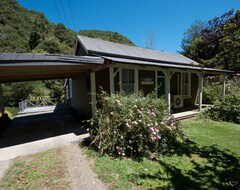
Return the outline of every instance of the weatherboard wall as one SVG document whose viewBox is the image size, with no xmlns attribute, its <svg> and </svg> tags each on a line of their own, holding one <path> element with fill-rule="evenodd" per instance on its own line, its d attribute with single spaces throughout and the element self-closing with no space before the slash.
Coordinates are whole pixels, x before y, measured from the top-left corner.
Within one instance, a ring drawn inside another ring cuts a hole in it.
<svg viewBox="0 0 240 190">
<path fill-rule="evenodd" d="M 110 83 L 109 72 L 109 68 L 101 70 L 100 70 L 95 73 L 96 83 L 96 92 L 99 93 L 100 91 L 100 89 L 102 89 L 107 92 L 110 92 Z"/>
<path fill-rule="evenodd" d="M 146 95 L 155 91 L 156 84 L 154 83 L 156 82 L 155 77 L 155 71 L 149 71 L 143 70 L 139 70 L 138 76 L 139 76 L 138 82 L 139 86 L 139 90 L 140 90 Z M 144 83 L 144 79 L 149 79 L 150 82 L 148 83 Z M 152 83 L 151 81 L 152 79 Z"/>
<path fill-rule="evenodd" d="M 72 94 L 71 103 L 71 107 L 75 110 L 81 115 L 87 117 L 91 116 L 91 106 L 90 101 L 91 103 L 90 88 L 90 74 L 88 73 L 82 73 L 82 74 L 72 80 Z"/>
</svg>

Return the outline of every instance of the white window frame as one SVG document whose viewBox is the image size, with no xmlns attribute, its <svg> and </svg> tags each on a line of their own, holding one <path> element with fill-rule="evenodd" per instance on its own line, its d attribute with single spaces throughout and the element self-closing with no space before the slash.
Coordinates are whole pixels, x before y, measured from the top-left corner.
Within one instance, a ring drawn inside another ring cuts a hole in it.
<svg viewBox="0 0 240 190">
<path fill-rule="evenodd" d="M 120 90 L 125 93 L 128 94 L 135 93 L 137 89 L 136 88 L 136 78 L 137 74 L 135 69 L 131 68 L 121 68 L 119 78 L 120 76 L 121 85 L 119 86 L 121 86 Z M 123 74 L 124 70 L 129 72 L 127 74 L 127 79 L 125 80 L 123 78 Z M 133 73 L 132 79 L 133 77 L 133 82 L 130 81 L 130 72 L 128 71 L 132 70 L 132 75 Z M 125 88 L 125 92 L 124 89 L 126 86 L 127 90 Z M 122 82 L 125 81 L 126 81 L 127 82 Z M 130 90 L 131 88 L 131 92 Z"/>
</svg>

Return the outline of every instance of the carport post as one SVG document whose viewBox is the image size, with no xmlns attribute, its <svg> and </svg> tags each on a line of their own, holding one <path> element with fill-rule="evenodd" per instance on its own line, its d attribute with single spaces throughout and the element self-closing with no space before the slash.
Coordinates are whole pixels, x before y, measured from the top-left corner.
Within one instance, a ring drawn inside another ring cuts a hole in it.
<svg viewBox="0 0 240 190">
<path fill-rule="evenodd" d="M 4 103 L 3 94 L 2 85 L 0 82 L 0 112 L 2 113 L 2 117 L 3 116 L 5 112 L 4 107 Z"/>
</svg>

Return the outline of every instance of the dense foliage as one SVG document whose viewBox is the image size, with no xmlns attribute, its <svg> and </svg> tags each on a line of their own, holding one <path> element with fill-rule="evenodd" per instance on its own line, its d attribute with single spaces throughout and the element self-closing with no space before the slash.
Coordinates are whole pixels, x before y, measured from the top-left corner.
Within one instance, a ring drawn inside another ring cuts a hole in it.
<svg viewBox="0 0 240 190">
<path fill-rule="evenodd" d="M 203 98 L 205 102 L 203 103 L 210 103 L 214 106 L 210 109 L 205 110 L 202 115 L 205 116 L 209 117 L 216 120 L 230 121 L 233 122 L 240 123 L 240 79 L 237 75 L 229 80 L 226 81 L 226 96 L 222 97 L 222 85 L 215 81 L 219 81 L 220 80 L 215 78 L 217 77 L 212 77 L 208 78 L 207 83 L 208 83 L 204 88 Z"/>
<path fill-rule="evenodd" d="M 50 80 L 48 81 L 40 81 L 22 82 L 3 84 L 3 90 L 4 102 L 5 106 L 14 107 L 18 107 L 18 103 L 26 99 L 32 99 L 32 100 L 48 98 L 58 98 L 59 102 L 63 102 L 64 98 L 64 92 L 63 81 L 61 80 Z"/>
<path fill-rule="evenodd" d="M 197 61 L 206 66 L 217 68 L 234 70 L 235 71 L 240 71 L 240 21 L 240 10 L 236 11 L 232 10 L 219 17 L 216 17 L 205 24 L 201 22 L 194 23 L 185 33 L 184 38 L 182 42 L 183 54 Z M 195 31 L 192 33 L 188 31 Z"/>
<path fill-rule="evenodd" d="M 93 145 L 97 148 L 100 153 L 107 153 L 113 156 L 126 157 L 140 157 L 144 156 L 152 159 L 160 154 L 168 153 L 175 145 L 179 143 L 182 138 L 182 134 L 179 126 L 171 120 L 168 120 L 169 113 L 165 99 L 158 99 L 153 95 L 144 96 L 141 94 L 125 95 L 117 94 L 110 97 L 107 93 L 103 93 L 99 95 L 99 101 L 101 108 L 98 109 L 91 121 L 90 135 Z"/>
<path fill-rule="evenodd" d="M 226 96 L 221 98 L 219 101 L 215 102 L 213 107 L 207 110 L 203 113 L 213 119 L 218 120 L 228 121 L 238 123 L 240 123 L 240 93 L 231 93 L 233 94 L 226 95 Z"/>
<path fill-rule="evenodd" d="M 209 76 L 210 77 L 205 77 L 204 83 L 203 94 L 203 103 L 206 104 L 212 104 L 216 101 L 220 99 L 222 95 L 222 83 L 218 81 L 221 81 L 218 75 L 213 77 Z"/>
<path fill-rule="evenodd" d="M 25 53 L 33 52 L 38 53 L 51 53 L 72 54 L 74 53 L 74 49 L 76 37 L 77 34 L 90 37 L 103 39 L 109 41 L 126 44 L 127 45 L 134 45 L 129 39 L 120 34 L 116 32 L 111 32 L 95 30 L 84 30 L 77 32 L 67 29 L 62 23 L 56 24 L 52 23 L 45 18 L 44 14 L 36 12 L 32 10 L 30 11 L 23 7 L 18 4 L 16 0 L 1 0 L 0 5 L 0 53 L 10 53 L 14 52 Z"/>
</svg>

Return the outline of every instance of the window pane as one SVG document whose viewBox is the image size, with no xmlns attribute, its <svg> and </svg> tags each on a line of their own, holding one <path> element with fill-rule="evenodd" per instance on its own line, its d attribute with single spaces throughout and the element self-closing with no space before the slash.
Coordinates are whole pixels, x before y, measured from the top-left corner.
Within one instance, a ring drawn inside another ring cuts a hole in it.
<svg viewBox="0 0 240 190">
<path fill-rule="evenodd" d="M 182 95 L 188 95 L 188 85 L 187 84 L 183 84 L 182 87 Z"/>
<path fill-rule="evenodd" d="M 131 83 L 134 83 L 134 70 L 133 69 L 129 69 L 129 81 L 127 82 Z"/>
<path fill-rule="evenodd" d="M 128 70 L 126 69 L 122 69 L 122 83 L 127 83 L 128 81 Z"/>
<path fill-rule="evenodd" d="M 134 91 L 134 69 L 122 69 L 122 91 L 126 93 L 127 94 L 133 93 Z"/>
<path fill-rule="evenodd" d="M 188 73 L 182 73 L 182 85 L 181 83 L 182 91 L 182 95 L 189 95 L 188 82 Z"/>
</svg>

